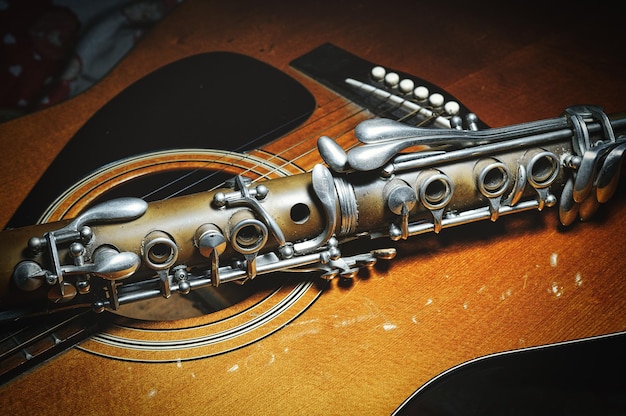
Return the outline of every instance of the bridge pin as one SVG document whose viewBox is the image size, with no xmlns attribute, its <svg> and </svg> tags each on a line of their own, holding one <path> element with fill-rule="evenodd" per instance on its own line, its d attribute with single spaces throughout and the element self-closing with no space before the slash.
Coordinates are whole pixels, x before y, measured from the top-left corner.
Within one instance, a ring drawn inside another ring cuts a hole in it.
<svg viewBox="0 0 626 416">
<path fill-rule="evenodd" d="M 444 96 L 439 93 L 434 93 L 429 96 L 429 101 L 432 106 L 436 108 L 442 107 L 444 103 Z"/>
<path fill-rule="evenodd" d="M 381 81 L 385 78 L 386 72 L 385 68 L 381 66 L 377 66 L 373 67 L 370 74 L 372 78 L 376 81 Z"/>
<path fill-rule="evenodd" d="M 429 89 L 423 86 L 418 86 L 418 87 L 414 89 L 413 94 L 415 98 L 419 101 L 424 101 L 428 98 L 429 94 Z"/>
<path fill-rule="evenodd" d="M 450 101 L 446 103 L 445 102 L 444 109 L 445 113 L 451 116 L 457 115 L 459 113 L 460 109 L 460 104 L 455 101 Z"/>
<path fill-rule="evenodd" d="M 391 87 L 397 87 L 399 82 L 400 82 L 400 79 L 398 74 L 394 72 L 389 72 L 391 73 L 386 74 L 384 78 L 386 84 Z"/>
<path fill-rule="evenodd" d="M 399 89 L 402 93 L 407 94 L 409 94 L 413 92 L 414 88 L 414 82 L 410 79 L 403 79 L 399 84 Z"/>
</svg>

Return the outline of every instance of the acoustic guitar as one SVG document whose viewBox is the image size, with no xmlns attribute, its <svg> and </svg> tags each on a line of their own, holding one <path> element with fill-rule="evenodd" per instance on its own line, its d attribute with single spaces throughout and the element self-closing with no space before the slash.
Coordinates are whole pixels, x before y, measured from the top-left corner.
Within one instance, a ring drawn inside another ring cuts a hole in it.
<svg viewBox="0 0 626 416">
<path fill-rule="evenodd" d="M 564 226 L 559 223 L 558 208 L 548 206 L 403 239 L 352 243 L 348 250 L 367 251 L 382 245 L 395 249 L 396 257 L 347 277 L 324 280 L 319 273 L 272 273 L 244 283 L 194 290 L 187 296 L 149 299 L 102 312 L 79 309 L 2 322 L 0 401 L 6 414 L 127 414 L 131 413 L 224 414 L 503 414 L 596 414 L 624 411 L 623 359 L 626 285 L 623 279 L 624 181 L 609 202 L 600 206 L 593 217 Z M 0 218 L 7 228 L 71 218 L 102 201 L 127 194 L 154 201 L 204 191 L 238 175 L 256 179 L 288 177 L 309 171 L 322 162 L 317 138 L 328 136 L 346 150 L 356 146 L 355 127 L 368 119 L 389 118 L 412 127 L 424 122 L 391 99 L 382 81 L 378 95 L 370 93 L 376 66 L 457 104 L 460 115 L 474 114 L 477 131 L 556 117 L 575 104 L 598 104 L 610 115 L 626 109 L 625 57 L 617 52 L 623 39 L 616 17 L 599 11 L 543 4 L 539 14 L 527 5 L 501 11 L 493 5 L 381 3 L 338 4 L 321 2 L 299 4 L 239 2 L 230 4 L 187 0 L 153 30 L 104 80 L 74 99 L 0 125 L 0 140 L 7 156 L 0 160 L 2 206 Z"/>
</svg>

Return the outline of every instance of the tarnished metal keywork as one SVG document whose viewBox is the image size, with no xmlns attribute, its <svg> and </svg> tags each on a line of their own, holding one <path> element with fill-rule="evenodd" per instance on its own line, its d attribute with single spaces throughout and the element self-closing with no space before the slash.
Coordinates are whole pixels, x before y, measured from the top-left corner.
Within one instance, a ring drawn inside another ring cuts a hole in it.
<svg viewBox="0 0 626 416">
<path fill-rule="evenodd" d="M 377 118 L 361 122 L 354 132 L 361 145 L 345 151 L 326 135 L 318 139 L 318 150 L 324 162 L 315 166 L 310 172 L 255 183 L 239 175 L 216 190 L 149 203 L 137 198 L 116 199 L 91 208 L 73 220 L 4 231 L 0 235 L 0 314 L 3 319 L 87 305 L 98 311 L 119 309 L 120 305 L 160 296 L 167 298 L 177 292 L 185 294 L 200 287 L 244 282 L 275 271 L 318 272 L 323 279 L 354 277 L 359 269 L 396 256 L 393 248 L 375 250 L 343 257 L 341 244 L 358 238 L 399 240 L 481 220 L 496 221 L 500 216 L 557 206 L 563 225 L 591 217 L 601 203 L 607 202 L 615 192 L 626 145 L 626 116 L 608 116 L 595 105 L 568 108 L 561 117 L 498 128 L 476 130 L 473 115 L 449 117 L 449 128 L 435 129 L 408 126 L 388 119 Z"/>
</svg>

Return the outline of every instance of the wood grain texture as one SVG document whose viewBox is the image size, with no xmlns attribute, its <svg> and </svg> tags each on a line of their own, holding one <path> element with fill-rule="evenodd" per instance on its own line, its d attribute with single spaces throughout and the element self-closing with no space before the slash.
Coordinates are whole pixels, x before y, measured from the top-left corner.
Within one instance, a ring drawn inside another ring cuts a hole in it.
<svg viewBox="0 0 626 416">
<path fill-rule="evenodd" d="M 389 414 L 419 386 L 451 366 L 490 353 L 626 330 L 623 235 L 626 231 L 625 187 L 621 186 L 610 204 L 603 206 L 596 219 L 564 230 L 557 223 L 556 210 L 504 218 L 495 223 L 475 224 L 397 244 L 400 256 L 386 267 L 358 277 L 351 286 L 343 287 L 334 282 L 304 314 L 269 337 L 235 351 L 206 359 L 158 364 L 113 360 L 73 349 L 0 388 L 0 401 L 5 414 L 287 414 Z M 46 110 L 0 125 L 0 146 L 5 154 L 0 159 L 0 224 L 6 222 L 58 152 L 87 119 L 119 92 L 156 68 L 192 54 L 223 50 L 246 54 L 277 67 L 299 80 L 315 95 L 319 105 L 313 118 L 328 115 L 335 95 L 289 67 L 290 61 L 328 41 L 364 58 L 427 79 L 454 95 L 492 127 L 558 116 L 568 106 L 585 103 L 602 105 L 608 113 L 626 110 L 624 30 L 617 16 L 600 8 L 578 9 L 563 2 L 471 5 L 460 2 L 346 2 L 213 1 L 187 0 L 149 34 L 105 79 L 80 96 Z M 270 150 L 307 139 L 311 149 L 321 127 L 311 125 L 266 147 Z M 318 162 L 315 152 L 297 159 L 304 149 L 296 149 L 292 157 L 302 168 Z M 345 126 L 336 126 L 335 134 L 343 133 Z"/>
</svg>

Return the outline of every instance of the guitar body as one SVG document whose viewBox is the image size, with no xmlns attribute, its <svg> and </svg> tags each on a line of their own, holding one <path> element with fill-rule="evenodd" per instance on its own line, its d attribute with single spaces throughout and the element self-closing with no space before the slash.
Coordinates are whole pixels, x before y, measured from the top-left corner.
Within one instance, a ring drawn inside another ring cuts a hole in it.
<svg viewBox="0 0 626 416">
<path fill-rule="evenodd" d="M 497 221 L 471 224 L 399 242 L 376 242 L 376 247 L 396 246 L 397 258 L 355 278 L 350 284 L 336 279 L 326 284 L 312 276 L 266 276 L 243 298 L 207 314 L 152 320 L 126 315 L 105 314 L 94 336 L 0 385 L 1 407 L 6 414 L 126 414 L 133 413 L 224 414 L 390 414 L 419 387 L 455 366 L 486 355 L 612 334 L 626 330 L 623 235 L 626 231 L 626 197 L 623 183 L 609 204 L 603 205 L 593 220 L 562 229 L 554 209 L 508 216 Z M 324 1 L 311 4 L 232 2 L 228 4 L 187 0 L 149 34 L 111 74 L 84 94 L 49 109 L 0 125 L 0 144 L 12 154 L 0 160 L 1 223 L 7 224 L 60 152 L 111 101 L 156 69 L 200 54 L 226 51 L 253 58 L 282 72 L 312 95 L 316 105 L 309 117 L 254 149 L 246 150 L 250 162 L 237 167 L 232 153 L 207 152 L 199 157 L 209 171 L 248 172 L 254 177 L 288 174 L 310 169 L 321 160 L 314 147 L 318 137 L 325 134 L 347 148 L 355 142 L 351 129 L 373 114 L 296 68 L 297 59 L 329 41 L 365 59 L 428 80 L 458 99 L 492 127 L 558 116 L 568 106 L 583 103 L 601 104 L 608 114 L 626 109 L 625 57 L 617 51 L 624 39 L 611 15 L 596 19 L 569 9 L 555 9 L 541 17 L 531 11 L 465 10 L 471 6 L 403 3 L 383 8 L 371 1 L 348 6 Z M 244 105 L 235 109 L 244 118 L 257 110 Z M 208 130 L 206 148 L 221 149 Z M 189 152 L 187 169 L 193 167 L 198 153 Z M 171 299 L 159 303 L 156 309 L 170 308 Z M 534 16 L 532 25 L 522 17 Z"/>
</svg>

